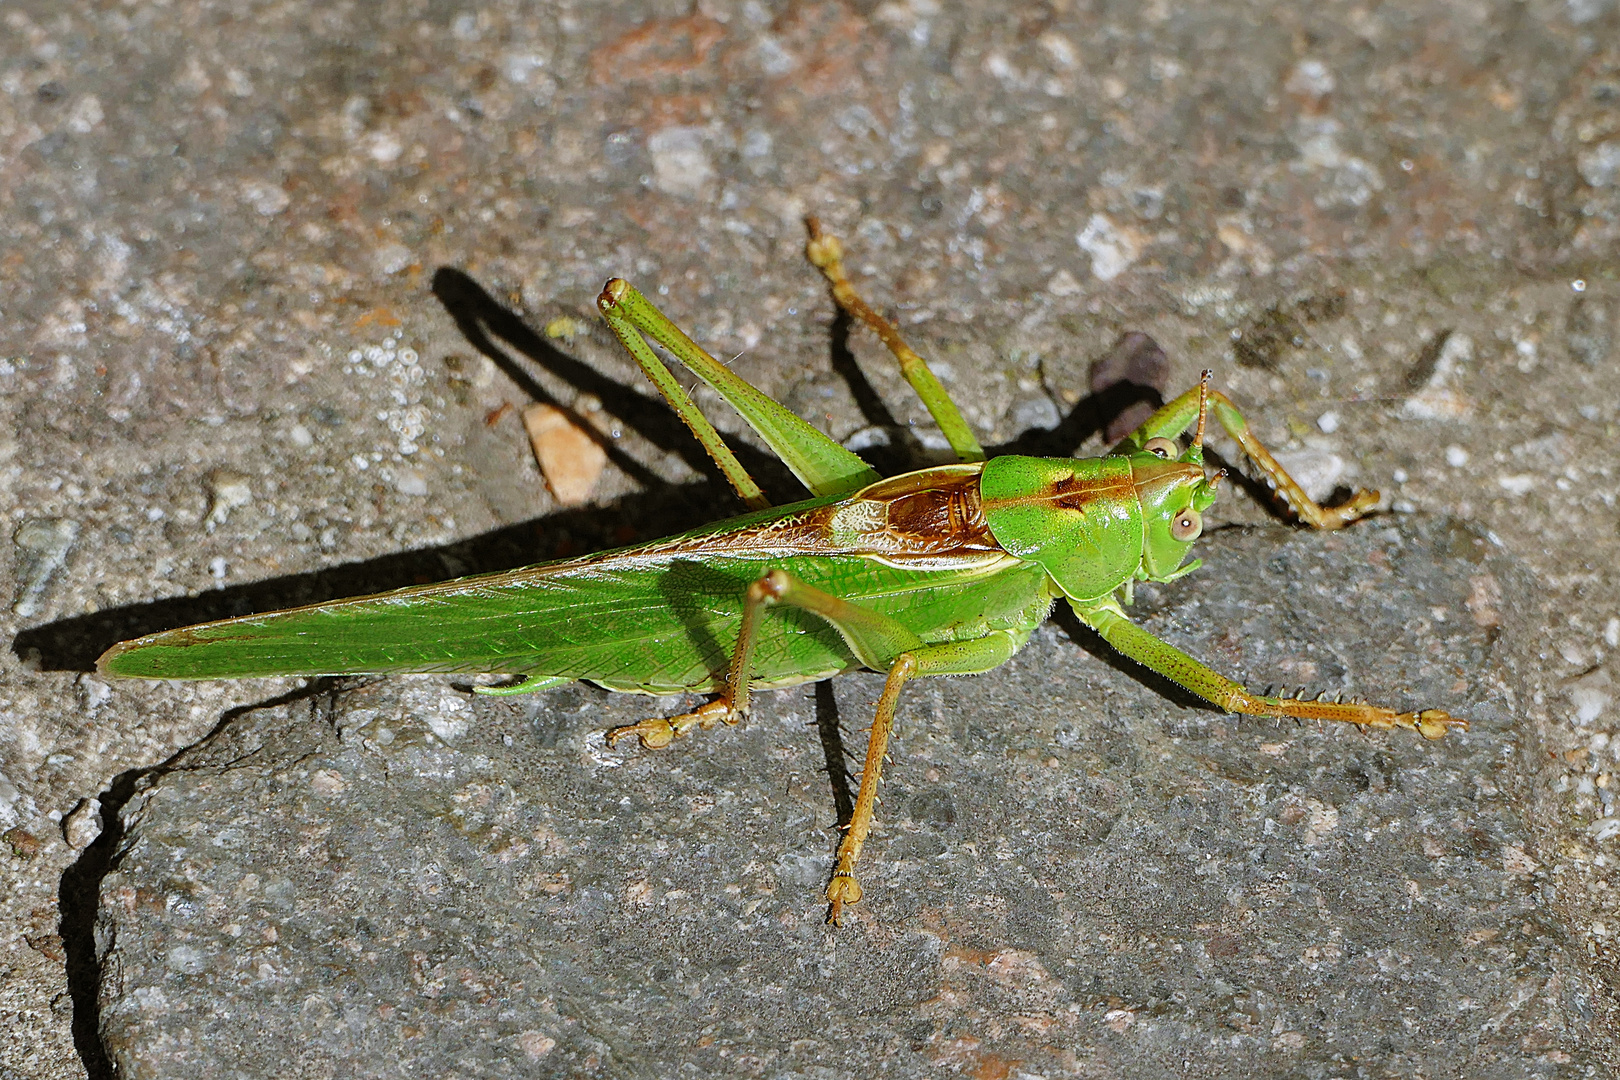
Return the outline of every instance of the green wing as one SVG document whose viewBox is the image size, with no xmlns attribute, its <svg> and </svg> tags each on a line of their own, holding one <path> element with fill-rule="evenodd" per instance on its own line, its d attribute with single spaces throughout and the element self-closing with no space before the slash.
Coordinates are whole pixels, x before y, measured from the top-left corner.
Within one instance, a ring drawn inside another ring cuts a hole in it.
<svg viewBox="0 0 1620 1080">
<path fill-rule="evenodd" d="M 693 648 L 687 623 L 701 625 L 717 598 L 705 595 L 733 582 L 712 581 L 677 566 L 645 566 L 626 559 L 622 565 L 556 564 L 228 620 L 156 634 L 116 646 L 100 660 L 100 670 L 112 676 L 170 679 L 403 672 L 446 672 L 585 677 L 614 682 L 654 683 L 672 688 L 709 682 L 709 672 L 698 659 L 709 650 Z"/>
<path fill-rule="evenodd" d="M 101 658 L 100 671 L 111 676 L 162 679 L 409 672 L 486 673 L 586 679 L 614 689 L 659 693 L 712 688 L 721 682 L 736 644 L 746 587 L 771 567 L 780 567 L 818 587 L 902 620 L 928 642 L 982 635 L 989 626 L 1031 629 L 1043 619 L 1050 601 L 1043 588 L 1044 574 L 1034 564 L 988 560 L 954 569 L 904 569 L 865 556 L 720 557 L 644 549 L 622 555 L 559 563 L 172 630 L 118 645 Z M 757 686 L 786 685 L 821 678 L 858 664 L 832 626 L 806 611 L 782 607 L 768 612 L 756 648 Z"/>
</svg>

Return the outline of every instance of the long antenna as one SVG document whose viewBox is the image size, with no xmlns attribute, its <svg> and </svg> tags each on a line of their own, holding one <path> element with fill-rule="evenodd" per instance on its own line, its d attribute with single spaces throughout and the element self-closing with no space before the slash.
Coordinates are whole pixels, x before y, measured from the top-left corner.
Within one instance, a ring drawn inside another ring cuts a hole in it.
<svg viewBox="0 0 1620 1080">
<path fill-rule="evenodd" d="M 1208 403 L 1209 386 L 1213 373 L 1211 369 L 1204 369 L 1201 376 L 1198 418 L 1192 446 L 1202 449 L 1205 433 Z"/>
</svg>

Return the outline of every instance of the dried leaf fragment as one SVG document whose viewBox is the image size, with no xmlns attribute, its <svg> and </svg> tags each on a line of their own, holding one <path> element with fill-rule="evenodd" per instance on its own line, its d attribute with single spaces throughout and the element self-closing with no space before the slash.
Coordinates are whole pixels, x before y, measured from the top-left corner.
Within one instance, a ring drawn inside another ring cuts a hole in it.
<svg viewBox="0 0 1620 1080">
<path fill-rule="evenodd" d="M 588 501 L 606 464 L 606 453 L 593 434 L 575 423 L 569 413 L 545 403 L 533 403 L 523 410 L 523 422 L 539 467 L 552 494 L 562 506 L 578 506 Z"/>
</svg>

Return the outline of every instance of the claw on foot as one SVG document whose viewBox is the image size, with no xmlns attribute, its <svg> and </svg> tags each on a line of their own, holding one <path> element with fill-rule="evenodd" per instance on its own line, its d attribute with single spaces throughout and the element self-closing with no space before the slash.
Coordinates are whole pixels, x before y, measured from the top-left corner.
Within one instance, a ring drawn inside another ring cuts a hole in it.
<svg viewBox="0 0 1620 1080">
<path fill-rule="evenodd" d="M 1469 728 L 1467 720 L 1450 716 L 1447 712 L 1437 709 L 1426 709 L 1417 712 L 1401 714 L 1397 719 L 1400 726 L 1415 730 L 1425 738 L 1431 740 L 1441 739 L 1452 727 L 1465 731 Z"/>
<path fill-rule="evenodd" d="M 638 723 L 613 729 L 608 732 L 605 737 L 609 746 L 615 746 L 620 739 L 632 736 L 638 737 L 644 747 L 654 749 L 666 747 L 672 742 L 678 730 L 665 718 L 651 718 Z"/>
<path fill-rule="evenodd" d="M 822 232 L 818 218 L 811 216 L 805 220 L 809 236 L 806 247 L 807 259 L 818 269 L 825 270 L 830 266 L 840 263 L 842 258 L 842 248 L 840 240 L 835 236 Z"/>
<path fill-rule="evenodd" d="M 1341 528 L 1361 518 L 1376 506 L 1380 498 L 1380 494 L 1377 490 L 1359 489 L 1348 501 L 1336 507 L 1324 507 L 1322 512 L 1323 520 L 1320 527 L 1328 530 Z"/>
<path fill-rule="evenodd" d="M 668 718 L 651 718 L 638 723 L 609 730 L 605 737 L 611 747 L 619 740 L 633 735 L 639 737 L 643 746 L 652 749 L 667 747 L 677 735 L 681 735 L 694 726 L 707 730 L 722 720 L 729 724 L 735 724 L 740 716 L 727 699 L 721 698 L 706 704 L 691 712 Z"/>
<path fill-rule="evenodd" d="M 861 900 L 862 892 L 851 871 L 841 871 L 835 874 L 827 890 L 827 897 L 829 904 L 829 910 L 826 922 L 834 926 L 841 926 L 842 909 L 845 904 L 852 904 Z"/>
</svg>

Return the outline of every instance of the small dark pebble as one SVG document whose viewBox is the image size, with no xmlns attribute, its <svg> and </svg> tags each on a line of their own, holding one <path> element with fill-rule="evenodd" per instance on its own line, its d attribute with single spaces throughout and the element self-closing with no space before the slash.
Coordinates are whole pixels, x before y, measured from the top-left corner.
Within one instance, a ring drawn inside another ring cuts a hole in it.
<svg viewBox="0 0 1620 1080">
<path fill-rule="evenodd" d="M 1169 379 L 1169 361 L 1162 347 L 1147 334 L 1133 331 L 1122 335 L 1108 352 L 1093 362 L 1090 372 L 1090 391 L 1101 400 L 1102 415 L 1110 417 L 1106 430 L 1107 442 L 1116 442 L 1140 425 L 1163 402 Z"/>
</svg>

